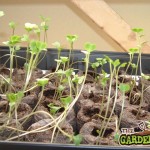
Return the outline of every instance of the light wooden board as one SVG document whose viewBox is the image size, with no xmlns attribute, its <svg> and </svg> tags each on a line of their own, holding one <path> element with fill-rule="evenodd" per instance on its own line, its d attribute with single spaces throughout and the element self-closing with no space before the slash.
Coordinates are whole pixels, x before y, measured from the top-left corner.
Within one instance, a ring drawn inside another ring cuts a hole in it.
<svg viewBox="0 0 150 150">
<path fill-rule="evenodd" d="M 129 49 L 130 48 L 135 47 L 137 44 L 136 37 L 135 33 L 132 32 L 130 25 L 123 20 L 107 3 L 103 0 L 71 0 L 73 4 L 74 4 L 80 9 L 95 23 L 107 34 L 121 47 L 122 47 L 123 51 L 128 51 Z M 150 53 L 150 46 L 146 44 L 145 45 L 143 48 L 142 52 L 146 53 Z"/>
</svg>

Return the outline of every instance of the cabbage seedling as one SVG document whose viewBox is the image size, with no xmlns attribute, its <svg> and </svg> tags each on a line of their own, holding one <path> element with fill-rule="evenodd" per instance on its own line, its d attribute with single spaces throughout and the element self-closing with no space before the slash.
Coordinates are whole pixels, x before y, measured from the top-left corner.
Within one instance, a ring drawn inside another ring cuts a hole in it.
<svg viewBox="0 0 150 150">
<path fill-rule="evenodd" d="M 73 48 L 73 46 L 74 42 L 78 39 L 78 36 L 76 35 L 68 35 L 67 34 L 66 39 L 70 44 L 69 56 L 68 57 L 69 59 L 68 64 L 68 68 L 69 66 L 70 61 L 71 57 L 71 55 Z"/>
<path fill-rule="evenodd" d="M 119 88 L 122 93 L 123 97 L 122 102 L 122 106 L 120 115 L 119 124 L 118 122 L 119 125 L 117 126 L 120 126 L 122 115 L 124 107 L 125 101 L 125 93 L 129 91 L 130 89 L 130 85 L 125 83 L 121 83 L 119 86 Z"/>
<path fill-rule="evenodd" d="M 47 39 L 48 41 L 47 33 L 48 28 L 49 29 L 48 21 L 49 23 L 50 19 L 49 17 L 40 16 L 41 20 L 42 20 L 41 25 L 41 29 L 44 30 L 44 41 L 45 43 Z"/>
<path fill-rule="evenodd" d="M 17 109 L 20 102 L 24 95 L 25 94 L 21 91 L 20 91 L 16 93 L 9 93 L 6 95 L 7 99 L 9 102 L 9 113 L 8 118 L 9 118 L 7 123 L 8 125 L 10 118 L 11 120 L 11 116 L 13 109 L 15 111 L 16 125 L 17 123 Z"/>
<path fill-rule="evenodd" d="M 24 91 L 25 91 L 28 85 L 33 71 L 36 67 L 38 58 L 39 58 L 39 56 L 42 51 L 46 51 L 47 44 L 45 42 L 37 41 L 33 41 L 35 40 L 31 41 L 29 47 L 29 51 L 31 54 L 31 56 L 28 64 L 27 67 L 26 81 L 25 82 Z"/>
<path fill-rule="evenodd" d="M 12 77 L 13 67 L 14 56 L 16 51 L 18 50 L 18 46 L 17 43 L 18 45 L 21 41 L 21 36 L 16 35 L 12 35 L 11 37 L 10 35 L 9 41 L 3 42 L 5 45 L 9 46 L 10 54 L 10 74 L 9 79 L 10 77 L 10 83 L 9 81 L 10 85 L 11 85 L 12 81 Z M 9 87 L 9 93 L 11 90 L 11 86 L 10 86 Z"/>
</svg>

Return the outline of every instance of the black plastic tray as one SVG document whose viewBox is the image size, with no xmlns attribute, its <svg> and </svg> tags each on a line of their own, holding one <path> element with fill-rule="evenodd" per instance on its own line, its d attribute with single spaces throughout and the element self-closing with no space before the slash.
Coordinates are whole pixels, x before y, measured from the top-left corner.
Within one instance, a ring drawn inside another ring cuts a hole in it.
<svg viewBox="0 0 150 150">
<path fill-rule="evenodd" d="M 149 147 L 133 146 L 119 146 L 115 147 L 111 146 L 90 146 L 84 145 L 76 146 L 69 144 L 71 145 L 55 144 L 33 143 L 21 142 L 14 142 L 0 141 L 0 150 L 48 150 L 100 150 L 98 149 L 103 150 L 109 149 L 116 150 L 125 150 L 129 149 L 131 150 L 140 149 L 138 150 L 146 149 L 150 149 Z M 38 66 L 38 68 L 45 70 L 52 69 L 56 67 L 56 62 L 53 60 L 57 59 L 57 50 L 55 49 L 48 49 L 45 56 L 44 52 L 41 57 L 44 57 Z M 90 62 L 94 62 L 97 58 L 101 58 L 105 56 L 103 55 L 106 55 L 113 59 L 120 59 L 121 62 L 126 62 L 129 60 L 129 56 L 127 53 L 115 52 L 98 51 L 94 51 L 93 53 L 92 51 L 90 58 Z M 77 69 L 79 69 L 84 70 L 84 66 L 82 62 L 78 62 L 81 61 L 85 56 L 86 55 L 79 50 L 74 50 L 72 54 L 72 58 L 74 62 L 76 62 L 73 67 Z M 142 54 L 142 69 L 143 73 L 148 74 L 150 73 L 150 66 L 149 68 L 150 60 L 150 54 Z M 7 54 L 9 54 L 9 50 L 8 47 L 0 47 L 0 55 L 1 59 L 0 60 L 0 64 L 3 64 L 9 57 L 9 56 L 1 57 Z M 17 55 L 24 57 L 25 57 L 25 48 L 22 48 L 21 50 L 17 52 Z M 22 67 L 25 61 L 22 59 L 18 58 L 17 61 L 18 66 Z M 68 50 L 64 50 L 61 52 L 61 56 L 68 56 L 69 52 Z M 106 64 L 105 69 L 105 71 L 109 72 L 108 66 Z M 135 63 L 137 59 L 137 55 L 135 55 L 134 61 Z M 6 66 L 9 67 L 9 60 Z"/>
<path fill-rule="evenodd" d="M 90 146 L 84 145 L 77 146 L 71 145 L 55 144 L 32 143 L 18 142 L 0 142 L 0 150 L 137 150 L 150 149 L 149 147 L 133 146 L 132 147 L 119 146 L 115 147 L 117 146 L 112 147 L 114 146 L 92 146 L 88 145 Z"/>
<path fill-rule="evenodd" d="M 47 52 L 41 54 L 42 61 L 39 62 L 38 68 L 45 70 L 54 69 L 56 66 L 56 61 L 53 61 L 58 58 L 57 51 L 57 49 L 51 49 L 49 48 Z M 91 53 L 90 57 L 90 61 L 91 63 L 96 61 L 96 58 L 101 58 L 105 56 L 105 55 L 109 56 L 112 60 L 118 59 L 122 62 L 127 62 L 129 59 L 129 54 L 125 52 L 118 52 L 100 51 L 95 51 Z M 75 62 L 73 66 L 73 67 L 77 69 L 84 70 L 85 65 L 81 62 L 84 57 L 85 59 L 85 54 L 80 51 L 82 50 L 74 50 L 72 53 L 72 61 Z M 150 66 L 149 68 L 150 60 L 150 54 L 142 54 L 142 69 L 143 73 L 148 74 L 150 73 Z M 5 54 L 9 54 L 9 50 L 8 47 L 2 46 L 0 48 L 0 58 L 1 56 L 2 57 L 0 60 L 0 64 L 2 64 L 7 61 L 9 57 L 8 55 L 4 57 L 3 57 Z M 24 59 L 18 58 L 17 59 L 17 65 L 21 67 L 24 65 L 25 61 Z M 25 48 L 23 48 L 17 52 L 17 56 L 18 55 L 22 57 L 25 57 Z M 69 50 L 65 49 L 61 51 L 61 56 L 68 56 L 69 54 Z M 135 64 L 137 61 L 137 54 L 135 54 L 133 61 Z M 105 65 L 105 71 L 109 73 L 109 69 L 108 65 Z M 9 67 L 9 60 L 6 64 L 7 67 Z M 138 73 L 139 75 L 139 70 Z M 129 71 L 130 73 L 130 70 Z"/>
</svg>

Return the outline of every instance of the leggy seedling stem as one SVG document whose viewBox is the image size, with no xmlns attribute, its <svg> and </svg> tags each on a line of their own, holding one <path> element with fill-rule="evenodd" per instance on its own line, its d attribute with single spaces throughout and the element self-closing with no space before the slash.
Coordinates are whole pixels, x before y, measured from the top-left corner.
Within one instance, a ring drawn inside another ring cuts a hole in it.
<svg viewBox="0 0 150 150">
<path fill-rule="evenodd" d="M 113 63 L 114 69 L 113 71 L 116 76 L 115 75 L 116 81 L 116 85 L 115 94 L 115 98 L 113 103 L 113 107 L 111 111 L 110 116 L 109 115 L 106 125 L 105 123 L 105 127 L 103 126 L 102 126 L 101 130 L 99 134 L 102 138 L 103 137 L 107 128 L 109 122 L 114 112 L 114 111 L 116 104 L 118 93 L 118 74 L 121 67 L 125 67 L 126 65 L 126 63 L 122 63 L 120 66 L 120 62 L 117 58 L 117 60 L 113 61 L 115 62 L 111 61 L 112 65 Z M 109 104 L 107 104 L 106 113 L 109 111 L 107 109 L 109 108 Z M 107 116 L 105 113 L 105 117 L 103 121 L 103 124 L 104 126 L 105 120 L 105 119 Z M 111 83 L 111 80 L 110 78 L 110 82 Z M 112 85 L 110 84 L 110 86 Z M 111 68 L 110 69 L 111 71 Z"/>
<path fill-rule="evenodd" d="M 13 70 L 14 56 L 16 49 L 17 44 L 21 42 L 21 37 L 17 35 L 14 35 L 10 37 L 9 41 L 6 42 L 2 42 L 6 45 L 9 46 L 10 54 L 10 78 L 9 76 L 10 80 L 10 85 L 13 83 L 12 82 L 12 76 Z M 9 93 L 11 90 L 11 85 L 10 87 L 9 85 Z"/>
<path fill-rule="evenodd" d="M 73 48 L 74 43 L 78 38 L 78 36 L 76 35 L 67 35 L 66 38 L 69 43 L 70 43 L 69 56 L 68 57 L 69 59 L 67 67 L 69 68 L 69 63 L 71 63 L 70 60 L 71 62 L 70 58 L 71 60 L 71 55 Z"/>
<path fill-rule="evenodd" d="M 60 123 L 66 118 L 67 114 L 69 114 L 69 113 L 77 101 L 84 87 L 85 79 L 86 81 L 86 76 L 88 71 L 88 67 L 90 54 L 94 49 L 95 51 L 96 46 L 95 45 L 90 43 L 86 43 L 84 47 L 85 47 L 86 51 L 84 53 L 86 54 L 85 63 L 85 76 L 83 80 L 82 85 L 81 85 L 79 93 L 77 93 L 76 97 L 74 99 L 71 103 L 65 110 L 62 114 L 62 117 L 60 117 L 56 125 L 57 127 L 59 124 Z M 56 126 L 53 132 L 53 136 L 51 137 L 53 137 L 56 129 Z M 53 138 L 52 138 L 51 143 L 53 140 Z"/>
<path fill-rule="evenodd" d="M 107 58 L 109 63 L 110 71 L 110 77 L 109 88 L 108 97 L 106 109 L 105 115 L 104 119 L 102 123 L 101 129 L 99 133 L 99 135 L 103 137 L 105 131 L 103 131 L 103 129 L 105 125 L 106 120 L 108 113 L 110 103 L 111 99 L 111 95 L 112 83 L 114 72 L 114 70 L 112 70 L 112 61 L 108 56 Z"/>
</svg>

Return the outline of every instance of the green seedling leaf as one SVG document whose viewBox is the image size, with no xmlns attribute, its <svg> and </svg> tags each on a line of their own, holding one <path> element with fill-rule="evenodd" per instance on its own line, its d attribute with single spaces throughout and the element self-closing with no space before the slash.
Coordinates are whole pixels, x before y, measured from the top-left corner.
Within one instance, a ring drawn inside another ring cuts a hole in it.
<svg viewBox="0 0 150 150">
<path fill-rule="evenodd" d="M 130 89 L 130 85 L 125 83 L 121 83 L 119 86 L 120 91 L 124 93 L 128 92 Z"/>
<path fill-rule="evenodd" d="M 7 98 L 9 102 L 16 102 L 17 100 L 17 95 L 14 93 L 9 93 L 8 95 L 7 93 Z"/>
<path fill-rule="evenodd" d="M 113 63 L 113 60 L 109 57 L 106 55 L 104 55 L 105 58 L 107 62 L 112 63 Z"/>
<path fill-rule="evenodd" d="M 78 36 L 76 35 L 67 35 L 66 38 L 68 42 L 73 43 L 78 39 Z"/>
<path fill-rule="evenodd" d="M 45 22 L 46 22 L 50 21 L 50 17 L 45 17 L 41 15 L 40 16 L 41 20 Z"/>
<path fill-rule="evenodd" d="M 101 79 L 101 83 L 104 88 L 107 84 L 107 80 L 108 82 L 109 78 L 105 77 Z"/>
<path fill-rule="evenodd" d="M 37 79 L 37 82 L 38 86 L 42 86 L 43 87 L 47 84 L 48 84 L 49 79 L 47 78 L 40 78 L 42 79 Z"/>
<path fill-rule="evenodd" d="M 28 63 L 24 63 L 24 68 L 27 72 L 29 64 Z"/>
<path fill-rule="evenodd" d="M 60 98 L 60 100 L 65 107 L 69 105 L 72 101 L 72 98 L 69 96 L 65 98 Z"/>
<path fill-rule="evenodd" d="M 57 90 L 60 92 L 64 90 L 65 88 L 65 86 L 61 85 L 59 85 Z"/>
<path fill-rule="evenodd" d="M 30 50 L 31 53 L 36 54 L 40 53 L 41 51 L 46 50 L 47 46 L 48 45 L 44 42 L 38 41 L 32 40 L 34 41 L 31 41 L 29 46 Z"/>
<path fill-rule="evenodd" d="M 43 28 L 46 32 L 49 28 L 49 27 L 47 23 L 48 23 L 49 20 L 50 22 L 50 17 L 45 17 L 41 15 L 40 17 L 42 21 L 41 24 L 42 30 Z"/>
<path fill-rule="evenodd" d="M 9 24 L 9 26 L 10 28 L 15 29 L 17 25 L 14 21 L 11 21 Z"/>
<path fill-rule="evenodd" d="M 115 65 L 113 66 L 116 67 L 120 65 L 120 61 L 121 60 L 117 59 L 111 64 Z"/>
<path fill-rule="evenodd" d="M 66 72 L 61 69 L 60 69 L 56 72 L 58 75 L 61 75 L 66 74 L 64 73 Z"/>
<path fill-rule="evenodd" d="M 56 62 L 61 63 L 62 63 L 62 60 L 58 59 L 55 59 Z"/>
<path fill-rule="evenodd" d="M 20 48 L 21 50 L 20 45 L 16 45 L 15 48 L 16 51 L 20 50 Z"/>
<path fill-rule="evenodd" d="M 97 61 L 100 62 L 104 59 L 102 58 L 96 58 Z"/>
<path fill-rule="evenodd" d="M 129 54 L 132 54 L 140 52 L 139 51 L 139 49 L 137 48 L 130 48 L 129 50 Z"/>
<path fill-rule="evenodd" d="M 90 53 L 96 49 L 96 45 L 88 42 L 89 43 L 85 43 L 84 45 L 84 49 L 89 53 Z"/>
<path fill-rule="evenodd" d="M 123 63 L 119 66 L 121 67 L 125 68 L 124 67 L 128 64 L 126 63 L 127 62 Z"/>
<path fill-rule="evenodd" d="M 69 58 L 67 57 L 60 57 L 60 59 L 62 62 L 64 64 L 69 61 Z"/>
<path fill-rule="evenodd" d="M 96 60 L 100 63 L 98 64 L 103 65 L 107 63 L 107 62 L 106 58 L 96 58 Z"/>
<path fill-rule="evenodd" d="M 101 82 L 101 83 L 104 88 L 107 84 L 108 79 L 109 81 L 109 75 L 102 69 L 103 78 L 102 78 L 100 82 Z"/>
<path fill-rule="evenodd" d="M 74 75 L 73 80 L 72 78 L 72 82 L 76 83 L 77 84 L 82 84 L 83 80 L 84 80 L 84 76 L 79 77 L 78 75 Z"/>
<path fill-rule="evenodd" d="M 42 23 L 41 21 L 41 26 L 45 31 L 49 29 L 49 27 L 44 20 Z"/>
<path fill-rule="evenodd" d="M 141 75 L 145 80 L 149 80 L 150 78 L 150 76 L 148 75 L 144 75 L 146 74 L 141 73 Z"/>
<path fill-rule="evenodd" d="M 57 41 L 51 44 L 60 51 L 62 50 L 62 46 L 61 46 L 60 42 Z"/>
<path fill-rule="evenodd" d="M 131 63 L 131 67 L 134 69 L 138 68 L 137 67 L 137 65 L 133 63 Z"/>
<path fill-rule="evenodd" d="M 21 42 L 21 36 L 16 35 L 12 35 L 11 37 L 10 35 L 10 38 L 7 44 L 11 46 L 15 46 L 17 44 Z"/>
<path fill-rule="evenodd" d="M 34 29 L 34 33 L 37 33 L 35 34 L 40 35 L 41 31 L 42 30 L 38 27 L 39 28 Z"/>
<path fill-rule="evenodd" d="M 55 115 L 61 107 L 57 106 L 56 107 L 53 103 L 49 103 L 51 104 L 48 104 L 48 106 L 50 109 L 50 113 L 53 115 Z"/>
<path fill-rule="evenodd" d="M 97 129 L 96 131 L 99 135 L 100 134 L 100 130 Z"/>
<path fill-rule="evenodd" d="M 99 65 L 99 62 L 94 62 L 96 63 L 92 63 L 91 67 L 94 69 L 99 67 L 100 63 Z"/>
<path fill-rule="evenodd" d="M 22 91 L 17 92 L 19 93 L 9 93 L 6 95 L 7 99 L 9 102 L 10 107 L 14 106 L 16 103 L 17 102 L 19 101 L 23 98 L 24 94 Z"/>
<path fill-rule="evenodd" d="M 62 81 L 62 83 L 65 83 L 63 84 L 68 83 L 68 79 L 66 78 L 65 77 Z"/>
<path fill-rule="evenodd" d="M 136 33 L 140 33 L 144 31 L 144 29 L 140 28 L 133 28 L 132 31 Z"/>
<path fill-rule="evenodd" d="M 120 137 L 119 133 L 115 133 L 114 138 L 115 141 L 119 141 L 119 137 Z"/>
<path fill-rule="evenodd" d="M 73 142 L 76 146 L 80 145 L 81 141 L 82 143 L 83 137 L 79 134 L 74 136 L 73 136 L 72 140 L 73 138 Z"/>
<path fill-rule="evenodd" d="M 23 98 L 24 94 L 22 91 L 18 91 L 20 92 L 16 93 L 18 101 L 19 100 L 21 100 Z"/>
<path fill-rule="evenodd" d="M 69 68 L 71 69 L 67 69 L 65 72 L 66 77 L 71 77 L 72 73 L 73 73 L 73 69 Z"/>
<path fill-rule="evenodd" d="M 78 84 L 82 84 L 82 83 L 84 80 L 85 76 L 80 76 L 78 82 Z"/>
<path fill-rule="evenodd" d="M 109 76 L 102 68 L 102 73 L 104 77 L 108 77 Z"/>
<path fill-rule="evenodd" d="M 30 32 L 31 31 L 38 28 L 39 27 L 35 24 L 29 23 L 25 23 L 25 27 L 26 31 Z"/>
<path fill-rule="evenodd" d="M 107 63 L 107 62 L 106 58 L 103 58 L 101 62 L 101 65 L 103 65 Z"/>
<path fill-rule="evenodd" d="M 30 41 L 29 40 L 29 36 L 27 35 L 25 33 L 21 39 L 21 41 L 26 42 Z"/>
<path fill-rule="evenodd" d="M 4 16 L 5 15 L 3 11 L 0 11 L 0 17 Z"/>
</svg>

